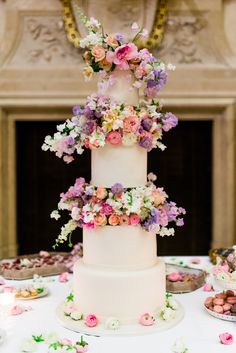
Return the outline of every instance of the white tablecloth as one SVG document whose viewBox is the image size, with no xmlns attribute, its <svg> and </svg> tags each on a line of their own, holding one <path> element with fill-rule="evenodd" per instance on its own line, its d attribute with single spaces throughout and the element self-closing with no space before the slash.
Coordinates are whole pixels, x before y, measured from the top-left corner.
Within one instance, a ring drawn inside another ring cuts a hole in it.
<svg viewBox="0 0 236 353">
<path fill-rule="evenodd" d="M 99 337 L 85 336 L 86 340 L 89 344 L 89 352 L 94 353 L 171 353 L 173 344 L 179 337 L 183 337 L 184 341 L 189 349 L 189 353 L 236 353 L 236 324 L 216 319 L 210 316 L 204 311 L 203 306 L 204 299 L 211 294 L 200 289 L 189 294 L 183 294 L 175 295 L 175 297 L 183 306 L 185 310 L 185 317 L 178 325 L 169 330 L 158 333 L 141 336 L 129 337 Z M 4 343 L 0 345 L 0 352 L 5 353 L 18 353 L 23 339 L 28 338 L 33 334 L 39 334 L 47 332 L 56 332 L 60 338 L 69 338 L 74 341 L 78 339 L 80 335 L 64 328 L 58 323 L 55 317 L 55 311 L 58 304 L 65 299 L 71 290 L 72 284 L 72 274 L 68 283 L 60 283 L 57 276 L 45 278 L 45 283 L 51 293 L 46 297 L 18 303 L 32 306 L 32 311 L 26 312 L 18 316 L 12 316 L 0 323 L 0 327 L 7 331 L 7 337 Z M 235 342 L 228 346 L 222 345 L 219 341 L 218 335 L 224 332 L 228 332 L 234 335 Z M 204 267 L 211 265 L 206 257 L 201 257 L 201 266 Z M 22 284 L 22 281 L 6 281 L 8 285 Z M 186 264 L 189 263 L 189 257 L 181 257 Z M 37 352 L 47 352 L 39 345 Z M 31 281 L 23 281 L 26 283 Z M 216 289 L 221 289 L 216 286 Z"/>
</svg>

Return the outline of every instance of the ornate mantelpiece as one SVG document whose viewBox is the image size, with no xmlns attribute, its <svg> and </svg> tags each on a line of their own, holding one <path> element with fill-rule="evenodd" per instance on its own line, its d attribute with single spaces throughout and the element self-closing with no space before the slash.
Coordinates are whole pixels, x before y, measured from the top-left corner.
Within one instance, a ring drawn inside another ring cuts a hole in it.
<svg viewBox="0 0 236 353">
<path fill-rule="evenodd" d="M 236 41 L 235 37 L 236 25 L 235 18 L 236 0 L 192 1 L 170 0 L 169 5 L 169 13 L 164 40 L 159 48 L 154 49 L 162 58 L 177 64 L 177 70 L 171 75 L 168 86 L 161 92 L 168 106 L 177 111 L 183 119 L 213 119 L 214 152 L 213 179 L 214 208 L 213 213 L 213 245 L 231 245 L 236 239 L 235 207 L 235 118 L 236 84 Z M 85 84 L 81 75 L 82 61 L 77 49 L 68 42 L 64 32 L 61 11 L 61 4 L 59 0 L 6 0 L 0 2 L 0 165 L 0 256 L 12 255 L 16 252 L 15 174 L 14 131 L 15 121 L 22 119 L 57 119 L 59 114 L 54 112 L 65 110 L 76 102 L 80 101 L 95 88 L 95 82 Z M 105 9 L 103 13 L 112 15 L 106 17 L 105 26 L 117 29 L 121 26 L 125 31 L 128 23 L 137 18 L 150 29 L 153 21 L 153 13 L 147 11 L 145 0 L 113 1 L 80 1 L 81 5 L 92 15 L 93 8 Z M 157 1 L 149 0 L 149 5 L 155 8 Z M 114 18 L 120 19 L 114 24 Z M 59 116 L 63 119 L 63 113 Z"/>
</svg>

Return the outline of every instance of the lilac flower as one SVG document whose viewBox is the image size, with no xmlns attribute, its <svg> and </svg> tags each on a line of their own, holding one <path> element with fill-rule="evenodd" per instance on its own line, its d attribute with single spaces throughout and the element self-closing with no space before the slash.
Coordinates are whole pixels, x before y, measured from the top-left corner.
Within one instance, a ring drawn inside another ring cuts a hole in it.
<svg viewBox="0 0 236 353">
<path fill-rule="evenodd" d="M 166 113 L 162 119 L 163 123 L 164 123 L 163 128 L 163 130 L 167 132 L 168 131 L 174 127 L 178 124 L 178 120 L 176 116 L 173 113 L 169 112 L 167 113 Z"/>
<path fill-rule="evenodd" d="M 115 183 L 111 188 L 111 193 L 112 191 L 113 195 L 121 195 L 124 190 L 124 188 L 122 184 L 120 183 Z"/>
<path fill-rule="evenodd" d="M 160 87 L 164 85 L 165 83 L 166 85 L 167 77 L 167 73 L 165 71 L 158 69 L 154 69 L 155 80 L 157 80 L 160 86 Z"/>
<path fill-rule="evenodd" d="M 154 220 L 153 218 L 150 218 L 148 219 L 144 222 L 143 227 L 144 229 L 151 232 L 151 231 L 155 231 L 157 224 Z"/>
<path fill-rule="evenodd" d="M 84 111 L 85 112 L 83 112 L 86 117 L 89 118 L 93 118 L 94 116 L 94 111 L 92 110 L 87 106 L 85 106 Z"/>
<path fill-rule="evenodd" d="M 75 141 L 73 137 L 69 136 L 66 140 L 66 144 L 70 146 L 74 145 Z"/>
<path fill-rule="evenodd" d="M 147 82 L 147 86 L 148 88 L 152 88 L 158 86 L 159 85 L 157 81 L 149 79 Z"/>
<path fill-rule="evenodd" d="M 143 119 L 141 123 L 143 127 L 146 131 L 149 131 L 151 129 L 152 125 L 153 124 L 152 119 L 148 118 L 144 118 L 146 119 Z"/>
<path fill-rule="evenodd" d="M 72 110 L 73 114 L 73 115 L 77 116 L 78 115 L 82 115 L 83 113 L 83 109 L 82 109 L 78 106 L 73 106 Z"/>
<path fill-rule="evenodd" d="M 87 121 L 82 127 L 82 132 L 86 134 L 87 135 L 89 135 L 94 131 L 95 127 L 95 122 L 93 121 Z"/>
<path fill-rule="evenodd" d="M 152 218 L 155 223 L 158 223 L 159 219 L 159 216 L 158 209 L 154 208 L 153 210 L 152 208 L 151 214 L 153 217 Z"/>
<path fill-rule="evenodd" d="M 115 37 L 119 42 L 123 42 L 124 38 L 125 37 L 121 34 L 119 33 L 117 33 L 116 32 Z"/>
<path fill-rule="evenodd" d="M 182 218 L 178 218 L 180 219 L 177 219 L 176 225 L 179 226 L 183 226 L 184 224 L 184 222 Z"/>
<path fill-rule="evenodd" d="M 147 149 L 148 152 L 151 151 L 152 147 L 152 139 L 147 136 L 145 136 L 141 138 L 139 142 L 139 145 L 144 148 Z"/>
</svg>

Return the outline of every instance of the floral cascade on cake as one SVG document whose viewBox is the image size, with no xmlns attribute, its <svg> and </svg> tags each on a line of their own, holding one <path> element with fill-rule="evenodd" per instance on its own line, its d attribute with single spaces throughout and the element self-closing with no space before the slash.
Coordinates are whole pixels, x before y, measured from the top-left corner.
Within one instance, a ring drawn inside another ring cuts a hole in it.
<svg viewBox="0 0 236 353">
<path fill-rule="evenodd" d="M 166 149 L 162 141 L 163 134 L 176 126 L 178 121 L 174 114 L 163 111 L 162 104 L 158 99 L 158 92 L 166 82 L 168 69 L 173 69 L 172 64 L 166 65 L 154 56 L 146 49 L 139 50 L 133 42 L 137 37 L 146 35 L 146 31 L 133 24 L 134 38 L 127 43 L 121 34 L 107 35 L 98 21 L 94 18 L 88 19 L 80 13 L 81 18 L 89 32 L 88 36 L 81 40 L 81 48 L 87 48 L 83 56 L 86 63 L 84 74 L 87 80 L 98 72 L 98 92 L 88 97 L 84 106 L 73 106 L 73 117 L 57 127 L 57 132 L 52 136 L 47 136 L 42 148 L 53 152 L 67 163 L 72 162 L 76 153 L 81 154 L 85 148 L 91 149 L 92 178 L 90 184 L 82 178 L 77 178 L 74 185 L 62 194 L 57 209 L 52 212 L 51 217 L 58 219 L 62 210 L 69 212 L 70 220 L 62 228 L 54 246 L 68 240 L 71 246 L 71 234 L 78 227 L 83 227 L 83 259 L 78 260 L 74 266 L 73 305 L 66 308 L 62 316 L 75 321 L 85 333 L 96 332 L 97 325 L 105 330 L 127 327 L 155 326 L 157 322 L 154 317 L 157 313 L 164 319 L 172 319 L 174 310 L 170 299 L 166 308 L 165 263 L 156 254 L 156 234 L 163 236 L 175 235 L 173 225 L 182 226 L 185 209 L 168 200 L 168 196 L 162 187 L 154 186 L 156 176 L 152 173 L 147 176 L 147 153 L 154 148 Z M 143 95 L 143 101 L 139 101 L 139 95 Z"/>
</svg>

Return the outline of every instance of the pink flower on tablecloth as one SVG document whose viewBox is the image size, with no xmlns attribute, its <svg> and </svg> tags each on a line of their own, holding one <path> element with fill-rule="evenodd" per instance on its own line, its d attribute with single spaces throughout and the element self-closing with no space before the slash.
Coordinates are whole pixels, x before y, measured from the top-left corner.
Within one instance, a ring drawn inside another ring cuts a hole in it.
<svg viewBox="0 0 236 353">
<path fill-rule="evenodd" d="M 227 345 L 228 345 L 232 344 L 234 340 L 233 339 L 233 335 L 227 332 L 225 333 L 223 333 L 219 335 L 220 341 L 222 344 Z"/>
<path fill-rule="evenodd" d="M 9 285 L 5 285 L 7 286 L 4 286 L 3 291 L 5 292 L 12 293 L 14 289 L 14 287 Z"/>
<path fill-rule="evenodd" d="M 22 314 L 25 310 L 22 306 L 18 305 L 16 305 L 12 307 L 10 311 L 10 314 L 13 315 L 13 316 Z"/>
<path fill-rule="evenodd" d="M 203 291 L 208 292 L 214 291 L 214 290 L 213 286 L 209 283 L 206 283 L 203 287 Z"/>
<path fill-rule="evenodd" d="M 59 342 L 63 345 L 72 345 L 73 344 L 71 340 L 66 338 L 63 339 Z"/>
<path fill-rule="evenodd" d="M 201 260 L 200 258 L 192 258 L 190 261 L 191 264 L 200 264 Z"/>
<path fill-rule="evenodd" d="M 89 327 L 93 327 L 97 326 L 98 322 L 98 321 L 97 317 L 93 314 L 90 314 L 86 316 L 85 320 L 85 324 Z"/>
<path fill-rule="evenodd" d="M 87 346 L 82 347 L 84 346 L 78 346 L 77 344 L 76 349 L 76 353 L 86 353 L 88 350 Z"/>
<path fill-rule="evenodd" d="M 68 282 L 69 278 L 68 280 L 68 274 L 70 273 L 66 272 L 64 272 L 60 274 L 58 280 L 59 278 L 59 282 L 64 283 Z"/>
<path fill-rule="evenodd" d="M 154 324 L 155 320 L 152 315 L 151 315 L 148 313 L 144 313 L 140 318 L 139 323 L 142 325 L 146 326 L 150 326 Z"/>
</svg>

